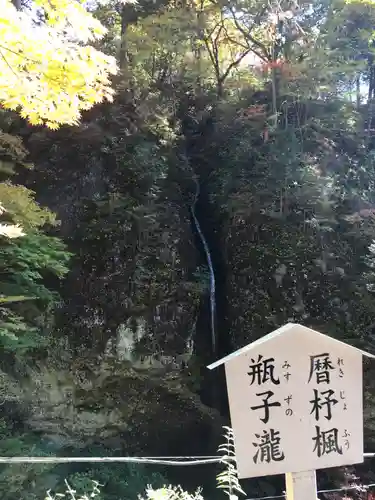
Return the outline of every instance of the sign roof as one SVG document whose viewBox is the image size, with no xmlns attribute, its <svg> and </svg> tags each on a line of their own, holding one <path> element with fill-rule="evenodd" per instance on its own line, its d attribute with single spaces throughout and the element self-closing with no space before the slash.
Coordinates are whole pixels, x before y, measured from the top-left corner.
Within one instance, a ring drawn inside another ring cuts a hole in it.
<svg viewBox="0 0 375 500">
<path fill-rule="evenodd" d="M 305 334 L 311 336 L 329 338 L 333 343 L 340 344 L 343 346 L 349 347 L 355 351 L 357 351 L 364 356 L 371 358 L 375 358 L 375 355 L 374 355 L 326 335 L 312 329 L 296 323 L 288 323 L 253 342 L 241 348 L 209 365 L 207 368 L 211 370 L 230 361 L 234 358 L 254 349 L 259 347 L 263 344 L 271 341 L 275 338 L 294 331 L 296 335 Z"/>
</svg>

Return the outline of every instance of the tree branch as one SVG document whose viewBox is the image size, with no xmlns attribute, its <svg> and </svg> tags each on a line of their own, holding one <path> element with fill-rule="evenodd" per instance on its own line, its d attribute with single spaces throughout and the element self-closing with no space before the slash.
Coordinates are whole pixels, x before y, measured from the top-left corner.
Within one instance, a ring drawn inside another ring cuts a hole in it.
<svg viewBox="0 0 375 500">
<path fill-rule="evenodd" d="M 230 64 L 223 75 L 222 75 L 220 83 L 223 84 L 225 80 L 229 74 L 232 69 L 238 66 L 243 59 L 247 55 L 252 51 L 251 50 L 250 48 L 243 53 L 235 60 Z"/>
<path fill-rule="evenodd" d="M 237 29 L 241 32 L 245 39 L 249 41 L 263 52 L 264 56 L 260 58 L 264 60 L 269 61 L 272 59 L 265 45 L 251 35 L 251 31 L 259 19 L 262 17 L 266 10 L 266 8 L 263 9 L 262 12 L 257 15 L 251 28 L 247 31 L 241 26 L 236 16 L 233 8 L 229 8 L 232 14 L 233 20 Z M 255 54 L 254 50 L 253 51 Z M 258 55 L 259 58 L 259 54 Z"/>
</svg>

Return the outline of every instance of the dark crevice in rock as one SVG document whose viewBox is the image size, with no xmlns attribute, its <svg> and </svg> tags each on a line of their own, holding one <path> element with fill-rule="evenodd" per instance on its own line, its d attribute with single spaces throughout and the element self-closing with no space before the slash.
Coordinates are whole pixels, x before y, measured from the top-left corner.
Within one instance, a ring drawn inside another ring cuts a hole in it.
<svg viewBox="0 0 375 500">
<path fill-rule="evenodd" d="M 210 176 L 213 167 L 202 160 L 201 151 L 213 130 L 213 124 L 211 120 L 204 125 L 200 124 L 194 134 L 190 132 L 186 138 L 186 152 L 188 161 L 192 168 L 198 185 L 196 193 L 197 198 L 193 208 L 196 220 L 192 216 L 192 225 L 195 243 L 199 258 L 198 262 L 199 268 L 207 270 L 206 291 L 202 296 L 196 327 L 195 353 L 202 365 L 202 381 L 199 394 L 203 403 L 219 410 L 222 415 L 228 416 L 228 406 L 226 393 L 224 372 L 222 367 L 211 372 L 206 368 L 207 365 L 231 352 L 232 346 L 229 335 L 227 280 L 227 266 L 223 250 L 223 226 L 222 217 L 214 202 L 210 198 Z M 207 251 L 211 260 L 214 274 L 215 293 L 212 295 L 212 278 L 209 267 Z M 212 322 L 212 312 L 214 312 L 214 321 Z M 197 220 L 200 225 L 197 229 Z M 212 299 L 215 303 L 212 308 Z"/>
<path fill-rule="evenodd" d="M 215 323 L 217 344 L 216 353 L 212 352 L 210 325 L 210 306 L 209 293 L 205 294 L 202 298 L 197 324 L 196 339 L 197 354 L 205 365 L 228 354 L 232 348 L 229 336 L 227 292 L 226 275 L 226 264 L 222 252 L 221 226 L 219 216 L 215 214 L 215 208 L 209 201 L 207 186 L 201 184 L 201 190 L 196 209 L 196 214 L 210 250 L 215 276 L 216 291 L 215 296 L 216 302 L 215 313 L 216 311 Z M 200 395 L 204 403 L 216 408 L 224 415 L 228 415 L 228 410 L 224 372 L 222 367 L 211 372 L 204 368 L 205 371 Z M 201 242 L 196 234 L 196 243 L 202 265 L 206 265 L 204 253 Z"/>
</svg>

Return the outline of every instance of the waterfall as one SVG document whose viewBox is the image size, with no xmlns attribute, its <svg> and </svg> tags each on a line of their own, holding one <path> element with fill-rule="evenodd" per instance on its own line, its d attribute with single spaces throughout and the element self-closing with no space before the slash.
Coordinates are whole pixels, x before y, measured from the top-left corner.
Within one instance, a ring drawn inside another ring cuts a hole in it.
<svg viewBox="0 0 375 500">
<path fill-rule="evenodd" d="M 204 250 L 209 270 L 210 280 L 210 314 L 211 336 L 212 347 L 213 355 L 216 356 L 217 346 L 217 339 L 215 322 L 216 312 L 216 289 L 214 269 L 211 255 L 209 247 L 206 239 L 196 215 L 196 205 L 199 198 L 200 192 L 200 187 L 199 183 L 194 176 L 194 181 L 196 185 L 194 200 L 190 208 L 193 220 L 200 239 L 202 243 Z"/>
</svg>

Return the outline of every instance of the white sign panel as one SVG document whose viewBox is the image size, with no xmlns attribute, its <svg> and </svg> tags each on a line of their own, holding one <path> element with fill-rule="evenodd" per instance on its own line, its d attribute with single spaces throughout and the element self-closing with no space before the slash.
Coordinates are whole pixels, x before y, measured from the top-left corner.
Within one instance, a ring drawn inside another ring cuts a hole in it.
<svg viewBox="0 0 375 500">
<path fill-rule="evenodd" d="M 297 326 L 289 331 L 266 341 L 234 357 L 225 363 L 231 421 L 235 437 L 235 450 L 240 478 L 254 477 L 327 468 L 363 462 L 362 357 L 361 351 L 314 332 Z"/>
</svg>

